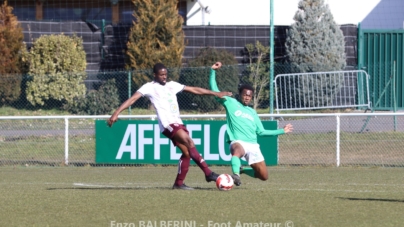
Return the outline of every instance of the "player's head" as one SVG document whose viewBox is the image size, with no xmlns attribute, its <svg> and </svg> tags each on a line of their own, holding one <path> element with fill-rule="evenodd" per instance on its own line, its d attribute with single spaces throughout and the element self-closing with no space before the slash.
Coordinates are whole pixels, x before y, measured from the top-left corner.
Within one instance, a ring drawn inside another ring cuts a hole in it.
<svg viewBox="0 0 404 227">
<path fill-rule="evenodd" d="M 253 97 L 254 90 L 252 86 L 247 84 L 244 84 L 239 87 L 239 95 L 241 103 L 246 106 L 250 103 Z"/>
<path fill-rule="evenodd" d="M 158 63 L 154 65 L 153 69 L 154 77 L 154 81 L 155 81 L 161 84 L 161 85 L 165 85 L 167 78 L 167 69 L 162 63 Z"/>
</svg>

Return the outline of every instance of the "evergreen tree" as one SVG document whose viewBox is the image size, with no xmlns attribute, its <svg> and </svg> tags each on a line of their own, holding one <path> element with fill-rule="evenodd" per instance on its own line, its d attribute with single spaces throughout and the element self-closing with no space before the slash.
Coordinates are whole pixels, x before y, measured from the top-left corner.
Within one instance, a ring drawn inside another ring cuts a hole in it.
<svg viewBox="0 0 404 227">
<path fill-rule="evenodd" d="M 345 68 L 346 64 L 345 47 L 344 37 L 341 30 L 334 20 L 328 6 L 324 4 L 324 0 L 301 0 L 298 4 L 298 10 L 294 17 L 294 22 L 289 30 L 286 45 L 287 53 L 294 72 L 302 73 L 309 72 L 318 72 L 339 71 Z M 310 107 L 330 104 L 340 90 L 344 79 L 340 77 L 336 79 L 333 75 L 319 76 L 310 75 L 297 79 L 298 87 L 297 91 L 304 95 L 304 104 Z"/>
<path fill-rule="evenodd" d="M 18 22 L 17 18 L 12 12 L 13 8 L 7 5 L 7 1 L 5 1 L 0 7 L 0 104 L 9 103 L 18 99 L 20 94 L 20 88 L 22 77 L 21 73 L 22 63 L 22 53 L 24 53 L 23 35 L 21 26 Z"/>
<path fill-rule="evenodd" d="M 184 33 L 182 29 L 183 19 L 178 13 L 177 6 L 177 0 L 132 0 L 135 10 L 133 14 L 135 20 L 129 34 L 127 46 L 127 59 L 126 66 L 131 69 L 134 69 L 133 79 L 136 85 L 139 86 L 151 80 L 153 76 L 151 70 L 155 63 L 161 62 L 168 68 L 172 69 L 169 73 L 170 79 L 177 80 L 179 76 L 177 68 L 181 66 L 182 55 L 185 49 L 184 37 Z M 139 70 L 147 70 L 145 71 L 137 71 Z"/>
</svg>

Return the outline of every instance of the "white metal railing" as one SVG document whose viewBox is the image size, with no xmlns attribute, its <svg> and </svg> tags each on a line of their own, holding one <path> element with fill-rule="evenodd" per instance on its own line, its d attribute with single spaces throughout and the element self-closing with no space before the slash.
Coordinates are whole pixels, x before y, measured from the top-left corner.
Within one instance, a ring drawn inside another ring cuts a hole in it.
<svg viewBox="0 0 404 227">
<path fill-rule="evenodd" d="M 321 109 L 338 108 L 365 107 L 370 109 L 369 82 L 370 77 L 365 70 L 350 70 L 348 71 L 314 72 L 306 73 L 300 73 L 280 74 L 275 77 L 274 81 L 277 92 L 276 95 L 276 108 L 278 115 L 280 110 L 304 110 Z"/>
<path fill-rule="evenodd" d="M 363 158 L 367 160 L 364 164 L 373 164 L 372 158 L 381 160 L 375 160 L 374 163 L 380 163 L 388 165 L 404 165 L 404 153 L 400 153 L 404 144 L 401 139 L 397 139 L 397 133 L 400 137 L 404 132 L 404 113 L 402 112 L 397 113 L 386 112 L 382 113 L 345 113 L 293 114 L 259 114 L 261 119 L 270 119 L 277 118 L 286 120 L 278 121 L 279 127 L 283 127 L 286 123 L 291 123 L 295 126 L 293 134 L 307 135 L 306 139 L 299 141 L 285 141 L 281 136 L 279 153 L 280 157 L 280 164 L 300 164 L 297 155 L 293 161 L 289 161 L 284 155 L 284 150 L 288 150 L 291 156 L 295 156 L 292 152 L 299 151 L 305 143 L 313 143 L 313 148 L 308 148 L 307 154 L 298 153 L 302 159 L 307 159 L 304 155 L 310 155 L 310 149 L 319 149 L 317 152 L 320 156 L 329 154 L 330 144 L 334 142 L 334 165 L 341 166 L 341 156 L 351 152 L 355 157 L 358 155 L 355 150 L 350 150 L 350 143 L 354 144 L 353 149 L 358 149 L 366 156 L 366 148 L 363 152 L 361 146 L 365 147 L 377 140 L 384 146 L 389 146 L 392 152 L 391 159 L 386 152 L 387 147 L 381 147 L 377 149 L 380 153 L 369 153 L 367 157 Z M 22 120 L 45 120 L 57 119 L 64 120 L 64 164 L 69 165 L 69 121 L 75 119 L 106 119 L 110 117 L 109 115 L 98 115 L 94 116 L 0 116 L 0 136 L 7 137 L 6 133 L 5 125 L 11 125 L 8 127 L 13 128 L 14 123 L 4 123 L 5 121 Z M 366 128 L 364 136 L 373 136 L 373 139 L 361 141 L 349 141 L 349 139 L 341 139 L 341 133 L 347 132 L 357 134 L 363 131 L 364 124 Z M 182 119 L 206 119 L 225 118 L 225 114 L 208 114 L 204 115 L 182 115 Z M 148 119 L 155 120 L 157 115 L 121 115 L 119 119 Z M 324 135 L 329 135 L 335 132 L 334 136 L 325 138 L 327 145 L 322 148 L 315 145 L 322 139 L 311 139 L 311 137 L 316 137 Z M 309 162 L 302 162 L 302 164 L 325 164 L 330 165 L 329 161 L 320 160 L 310 163 L 310 159 Z M 345 163 L 355 164 L 354 161 L 346 160 Z M 344 149 L 341 149 L 341 142 L 344 142 Z"/>
</svg>

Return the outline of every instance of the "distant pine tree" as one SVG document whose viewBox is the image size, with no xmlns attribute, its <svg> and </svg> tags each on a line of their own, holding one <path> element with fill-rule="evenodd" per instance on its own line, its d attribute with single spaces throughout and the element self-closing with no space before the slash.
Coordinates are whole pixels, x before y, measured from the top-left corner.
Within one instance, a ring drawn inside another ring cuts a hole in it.
<svg viewBox="0 0 404 227">
<path fill-rule="evenodd" d="M 22 77 L 21 73 L 22 65 L 22 52 L 24 52 L 25 45 L 23 45 L 23 36 L 22 29 L 16 17 L 12 12 L 13 8 L 7 5 L 7 1 L 5 1 L 0 7 L 0 104 L 9 103 L 18 99 L 20 95 L 20 88 Z"/>
<path fill-rule="evenodd" d="M 286 44 L 287 55 L 292 67 L 293 72 L 301 73 L 310 72 L 317 72 L 338 71 L 344 69 L 346 65 L 345 44 L 343 33 L 334 20 L 328 6 L 324 4 L 324 0 L 301 0 L 298 4 L 298 10 L 294 17 L 294 22 L 289 29 Z M 343 78 L 335 79 L 328 75 L 326 77 L 322 76 L 301 77 L 298 83 L 298 91 L 305 96 L 304 100 L 305 106 L 312 106 L 326 105 L 331 103 L 342 86 Z"/>
<path fill-rule="evenodd" d="M 129 34 L 127 46 L 127 60 L 126 65 L 128 68 L 136 70 L 133 74 L 133 79 L 136 85 L 140 85 L 152 79 L 152 75 L 151 70 L 155 63 L 161 62 L 168 68 L 175 69 L 169 72 L 169 78 L 175 80 L 179 79 L 179 74 L 177 69 L 181 66 L 182 56 L 185 49 L 184 37 L 184 33 L 182 29 L 183 21 L 182 17 L 178 13 L 177 4 L 177 0 L 132 0 L 135 10 L 133 14 L 135 20 Z M 141 72 L 137 70 L 148 70 Z"/>
</svg>

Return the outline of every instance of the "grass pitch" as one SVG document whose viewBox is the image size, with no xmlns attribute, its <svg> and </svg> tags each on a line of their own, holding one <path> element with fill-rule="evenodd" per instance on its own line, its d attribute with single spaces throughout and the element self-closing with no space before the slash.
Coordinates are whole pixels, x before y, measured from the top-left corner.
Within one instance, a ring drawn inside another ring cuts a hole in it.
<svg viewBox="0 0 404 227">
<path fill-rule="evenodd" d="M 177 167 L 156 167 L 152 166 L 134 167 L 27 167 L 17 166 L 15 167 L 0 167 L 0 226 L 124 226 L 149 227 L 239 227 L 308 226 L 401 226 L 404 221 L 404 168 L 302 167 L 269 167 L 270 179 L 265 182 L 242 175 L 242 185 L 226 192 L 216 190 L 214 183 L 205 182 L 203 174 L 196 166 L 192 166 L 185 182 L 197 190 L 191 191 L 171 190 Z M 221 173 L 230 173 L 230 167 L 221 167 L 213 166 L 212 170 Z"/>
</svg>

